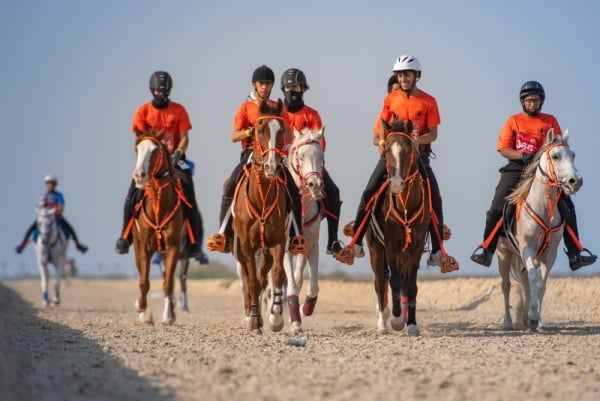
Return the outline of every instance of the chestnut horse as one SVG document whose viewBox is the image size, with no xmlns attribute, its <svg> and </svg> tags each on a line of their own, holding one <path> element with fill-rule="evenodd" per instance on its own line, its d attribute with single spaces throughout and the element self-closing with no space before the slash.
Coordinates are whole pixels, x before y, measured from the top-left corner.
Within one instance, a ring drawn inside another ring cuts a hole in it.
<svg viewBox="0 0 600 401">
<path fill-rule="evenodd" d="M 256 334 L 262 334 L 263 321 L 261 316 L 260 299 L 268 283 L 268 276 L 271 271 L 274 290 L 271 298 L 270 319 L 272 331 L 279 331 L 283 328 L 282 307 L 283 298 L 282 289 L 285 278 L 283 262 L 288 237 L 287 220 L 291 206 L 285 185 L 280 176 L 282 153 L 286 128 L 282 119 L 283 103 L 279 99 L 275 108 L 264 100 L 259 107 L 259 113 L 254 132 L 254 146 L 253 155 L 236 189 L 233 204 L 233 225 L 235 233 L 233 251 L 237 261 L 237 266 L 242 290 L 245 322 L 246 328 Z M 257 271 L 257 259 L 260 259 L 260 267 Z"/>
<path fill-rule="evenodd" d="M 164 308 L 162 316 L 162 322 L 169 325 L 174 323 L 175 319 L 173 288 L 174 290 L 174 275 L 183 237 L 184 223 L 181 204 L 185 202 L 180 183 L 176 178 L 167 149 L 161 141 L 164 130 L 137 135 L 136 142 L 137 159 L 133 175 L 136 187 L 144 190 L 144 196 L 136 223 L 133 232 L 133 241 L 136 263 L 139 274 L 139 285 L 141 294 L 135 305 L 141 322 L 152 322 L 152 313 L 147 311 L 147 296 L 150 286 L 149 277 L 151 257 L 155 251 L 164 251 L 165 255 L 164 260 L 165 269 L 163 279 Z"/>
<path fill-rule="evenodd" d="M 389 310 L 387 304 L 388 283 L 392 290 L 392 315 L 389 320 L 393 330 L 401 330 L 408 324 L 408 336 L 419 336 L 416 319 L 417 273 L 421 257 L 424 250 L 430 218 L 430 197 L 418 168 L 419 153 L 409 133 L 411 124 L 398 121 L 392 127 L 385 144 L 385 153 L 388 179 L 382 188 L 379 205 L 375 207 L 366 234 L 366 238 L 369 248 L 371 265 L 375 276 L 374 285 L 378 300 L 378 318 L 377 329 L 378 333 L 386 333 Z"/>
</svg>

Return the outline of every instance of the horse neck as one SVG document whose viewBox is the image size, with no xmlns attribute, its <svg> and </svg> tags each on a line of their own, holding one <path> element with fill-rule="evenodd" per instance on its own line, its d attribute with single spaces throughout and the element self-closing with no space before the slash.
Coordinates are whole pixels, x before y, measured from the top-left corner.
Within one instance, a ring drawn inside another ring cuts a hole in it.
<svg viewBox="0 0 600 401">
<path fill-rule="evenodd" d="M 560 195 L 560 190 L 558 186 L 547 182 L 546 181 L 543 174 L 538 169 L 529 191 L 525 199 L 525 201 L 530 208 L 537 213 L 540 217 L 546 221 L 552 216 L 552 221 L 559 217 L 557 211 L 557 206 L 558 198 Z"/>
<path fill-rule="evenodd" d="M 253 165 L 248 176 L 248 190 L 249 198 L 258 205 L 272 201 L 275 199 L 277 192 L 281 185 L 279 177 L 272 180 L 269 180 L 264 177 L 264 172 L 261 167 L 257 165 Z"/>
<path fill-rule="evenodd" d="M 175 184 L 171 173 L 160 178 L 151 178 L 146 185 L 145 192 L 145 208 L 147 213 L 151 216 L 155 214 L 155 209 L 158 208 L 158 217 L 161 217 L 168 213 L 170 213 L 176 202 L 178 197 L 178 195 L 175 189 Z"/>
</svg>

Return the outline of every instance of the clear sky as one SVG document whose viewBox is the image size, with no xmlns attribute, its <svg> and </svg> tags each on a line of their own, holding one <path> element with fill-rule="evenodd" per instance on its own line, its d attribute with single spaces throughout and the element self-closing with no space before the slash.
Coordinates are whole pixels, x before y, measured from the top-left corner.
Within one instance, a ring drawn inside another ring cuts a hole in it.
<svg viewBox="0 0 600 401">
<path fill-rule="evenodd" d="M 326 165 L 342 192 L 342 226 L 353 218 L 361 193 L 378 159 L 377 148 L 371 145 L 371 129 L 382 104 L 394 59 L 403 53 L 418 56 L 424 72 L 418 86 L 437 98 L 442 120 L 434 150 L 438 158 L 432 161 L 443 194 L 446 223 L 453 229 L 453 238 L 446 243 L 447 250 L 459 259 L 462 274 L 497 273 L 496 262 L 489 270 L 474 264 L 468 258 L 481 239 L 485 218 L 504 161 L 495 150 L 499 130 L 509 115 L 519 112 L 518 91 L 523 81 L 540 80 L 548 93 L 543 111 L 556 115 L 563 129 L 569 128 L 584 186 L 575 198 L 583 244 L 600 253 L 600 237 L 593 231 L 598 225 L 597 201 L 600 191 L 597 154 L 600 147 L 594 115 L 599 110 L 600 58 L 598 51 L 600 3 L 588 1 L 366 1 L 179 1 L 22 1 L 4 1 L 0 5 L 0 68 L 2 87 L 0 110 L 4 140 L 0 160 L 3 182 L 0 276 L 36 266 L 31 246 L 20 257 L 12 250 L 34 218 L 34 207 L 44 190 L 43 176 L 50 171 L 58 175 L 66 201 L 66 215 L 90 249 L 84 256 L 70 249 L 83 273 L 133 272 L 133 252 L 126 256 L 114 254 L 114 244 L 121 230 L 122 206 L 135 160 L 131 122 L 136 107 L 149 100 L 148 81 L 153 70 L 167 70 L 174 78 L 172 99 L 185 105 L 193 123 L 188 157 L 196 162 L 195 186 L 207 233 L 216 231 L 222 184 L 239 159 L 240 145 L 229 142 L 234 113 L 251 89 L 251 72 L 262 63 L 271 66 L 278 80 L 285 68 L 296 67 L 305 71 L 311 87 L 304 100 L 320 112 L 326 126 L 327 146 Z M 358 260 L 353 268 L 343 267 L 322 252 L 322 269 L 339 268 L 365 274 L 370 272 L 368 258 Z M 561 251 L 555 270 L 568 273 L 567 260 Z M 232 255 L 209 254 L 215 260 L 233 263 Z M 583 269 L 584 274 L 599 272 L 600 263 Z M 282 97 L 278 84 L 271 97 Z"/>
</svg>

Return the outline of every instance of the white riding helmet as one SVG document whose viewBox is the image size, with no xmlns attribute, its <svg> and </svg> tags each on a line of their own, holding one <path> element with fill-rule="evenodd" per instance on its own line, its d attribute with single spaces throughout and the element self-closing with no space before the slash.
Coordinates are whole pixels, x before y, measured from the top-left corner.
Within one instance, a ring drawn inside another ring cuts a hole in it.
<svg viewBox="0 0 600 401">
<path fill-rule="evenodd" d="M 58 184 L 58 180 L 55 174 L 47 174 L 45 177 L 44 181 L 45 183 L 52 182 L 56 184 Z"/>
<path fill-rule="evenodd" d="M 412 70 L 417 73 L 417 77 L 421 77 L 421 67 L 420 63 L 416 57 L 409 55 L 400 55 L 395 61 L 393 67 L 393 72 L 396 73 L 400 71 Z"/>
</svg>

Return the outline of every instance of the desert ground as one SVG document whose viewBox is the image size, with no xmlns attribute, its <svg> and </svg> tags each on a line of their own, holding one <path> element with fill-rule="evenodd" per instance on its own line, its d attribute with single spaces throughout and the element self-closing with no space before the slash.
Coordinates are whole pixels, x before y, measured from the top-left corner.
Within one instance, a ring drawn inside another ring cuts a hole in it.
<svg viewBox="0 0 600 401">
<path fill-rule="evenodd" d="M 354 400 L 564 400 L 593 401 L 600 400 L 600 277 L 550 277 L 545 301 L 542 332 L 502 331 L 503 303 L 499 277 L 477 278 L 441 276 L 419 280 L 418 317 L 421 336 L 408 338 L 406 330 L 383 335 L 376 334 L 375 295 L 370 281 L 321 281 L 319 299 L 314 316 L 303 317 L 305 347 L 286 345 L 291 336 L 287 322 L 282 332 L 274 333 L 267 328 L 262 336 L 249 335 L 242 327 L 241 295 L 236 279 L 192 280 L 189 284 L 190 312 L 178 311 L 175 326 L 163 326 L 160 322 L 162 301 L 160 281 L 152 281 L 150 304 L 156 323 L 136 325 L 133 304 L 138 295 L 137 280 L 74 279 L 62 286 L 62 305 L 43 308 L 38 280 L 0 281 L 0 401 L 127 400 L 161 401 L 182 400 Z"/>
</svg>

